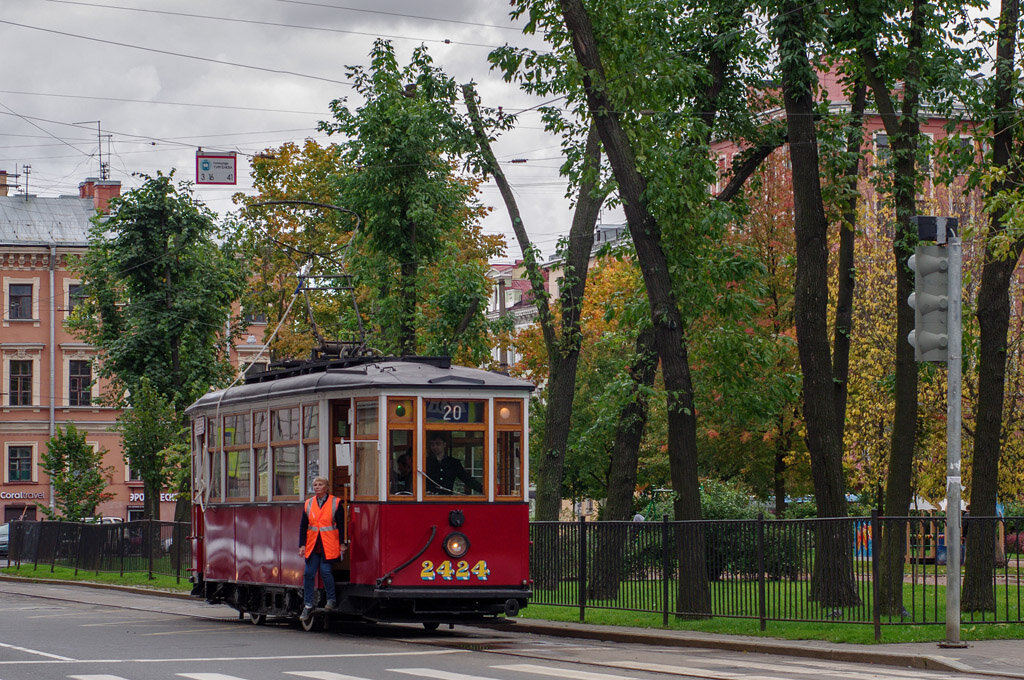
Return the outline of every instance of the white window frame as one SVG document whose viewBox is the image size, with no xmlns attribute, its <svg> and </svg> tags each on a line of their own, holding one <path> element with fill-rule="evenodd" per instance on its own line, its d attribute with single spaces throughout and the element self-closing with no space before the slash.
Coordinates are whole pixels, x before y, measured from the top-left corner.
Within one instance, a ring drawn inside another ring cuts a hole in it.
<svg viewBox="0 0 1024 680">
<path fill-rule="evenodd" d="M 3 470 L 3 479 L 4 483 L 12 483 L 10 479 L 10 451 L 11 447 L 29 447 L 31 450 L 31 462 L 30 481 L 18 480 L 13 483 L 38 483 L 38 443 L 30 441 L 4 441 L 3 458 L 4 465 Z"/>
<path fill-rule="evenodd" d="M 71 315 L 71 298 L 70 287 L 73 285 L 81 285 L 83 280 L 70 278 L 65 278 L 62 283 L 63 289 L 63 295 L 64 303 L 62 307 L 63 313 L 63 317 L 65 320 Z"/>
<path fill-rule="evenodd" d="M 2 405 L 6 408 L 38 408 L 41 402 L 40 386 L 41 382 L 40 368 L 41 364 L 40 360 L 42 345 L 33 349 L 19 348 L 5 348 L 3 352 L 2 371 L 0 378 L 4 396 Z M 32 391 L 30 405 L 12 405 L 10 391 L 11 361 L 32 361 Z"/>
<path fill-rule="evenodd" d="M 69 353 L 65 352 L 63 356 L 63 394 L 61 394 L 61 406 L 65 408 L 71 408 L 94 409 L 98 408 L 98 400 L 100 396 L 99 386 L 99 382 L 96 375 L 94 363 L 95 356 L 81 352 Z M 88 405 L 76 405 L 72 406 L 70 403 L 70 381 L 71 377 L 70 368 L 71 361 L 89 361 L 91 369 L 91 382 L 90 389 L 91 403 Z"/>
<path fill-rule="evenodd" d="M 30 323 L 39 324 L 39 311 L 40 277 L 34 277 L 23 278 L 17 277 L 4 277 L 3 282 L 3 302 L 4 306 L 3 311 L 3 325 L 8 326 L 12 321 L 16 324 Z M 10 317 L 10 289 L 11 285 L 20 285 L 32 285 L 31 319 L 16 319 L 12 320 Z"/>
</svg>

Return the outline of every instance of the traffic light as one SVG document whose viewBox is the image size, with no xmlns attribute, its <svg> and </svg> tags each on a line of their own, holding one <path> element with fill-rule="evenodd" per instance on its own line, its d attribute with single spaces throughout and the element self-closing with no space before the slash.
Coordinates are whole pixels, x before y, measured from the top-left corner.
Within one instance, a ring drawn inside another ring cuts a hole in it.
<svg viewBox="0 0 1024 680">
<path fill-rule="evenodd" d="M 915 349 L 915 360 L 920 361 L 946 361 L 948 357 L 948 313 L 949 307 L 948 290 L 949 256 L 947 247 L 938 245 L 918 245 L 907 263 L 915 275 L 915 292 L 909 296 L 908 302 L 915 311 L 915 330 L 910 332 L 908 339 Z"/>
</svg>

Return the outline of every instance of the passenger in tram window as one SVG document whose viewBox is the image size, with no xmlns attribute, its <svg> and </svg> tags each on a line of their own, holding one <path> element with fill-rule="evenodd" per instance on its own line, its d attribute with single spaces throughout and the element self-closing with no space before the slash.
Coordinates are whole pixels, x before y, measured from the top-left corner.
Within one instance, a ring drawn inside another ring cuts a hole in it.
<svg viewBox="0 0 1024 680">
<path fill-rule="evenodd" d="M 391 493 L 396 494 L 411 494 L 413 491 L 413 470 L 412 457 L 411 453 L 408 449 L 404 449 L 398 456 L 395 461 L 395 468 L 392 473 L 391 489 Z"/>
<path fill-rule="evenodd" d="M 465 487 L 465 493 L 472 491 L 482 493 L 483 489 L 481 482 L 468 473 L 460 461 L 449 454 L 447 443 L 441 435 L 435 433 L 430 440 L 425 472 L 427 479 L 427 493 L 449 495 L 454 493 L 454 485 L 456 480 L 461 480 Z"/>
<path fill-rule="evenodd" d="M 305 559 L 304 584 L 304 608 L 299 617 L 308 621 L 312 615 L 315 602 L 314 597 L 315 576 L 318 570 L 324 583 L 327 598 L 326 610 L 334 610 L 337 605 L 335 583 L 331 567 L 332 562 L 340 560 L 346 548 L 341 542 L 339 527 L 343 526 L 344 516 L 343 505 L 337 497 L 328 493 L 328 479 L 318 476 L 313 481 L 313 488 L 315 495 L 306 500 L 300 524 L 300 537 L 299 552 Z"/>
</svg>

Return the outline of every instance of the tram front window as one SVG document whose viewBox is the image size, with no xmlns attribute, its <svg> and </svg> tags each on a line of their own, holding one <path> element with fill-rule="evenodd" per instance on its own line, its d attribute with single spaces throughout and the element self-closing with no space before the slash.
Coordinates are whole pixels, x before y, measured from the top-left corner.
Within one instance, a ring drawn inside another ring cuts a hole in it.
<svg viewBox="0 0 1024 680">
<path fill-rule="evenodd" d="M 484 475 L 484 458 L 483 433 L 479 431 L 446 431 L 428 433 L 425 471 L 426 475 L 426 493 L 432 495 L 482 495 L 484 491 L 483 479 Z"/>
</svg>

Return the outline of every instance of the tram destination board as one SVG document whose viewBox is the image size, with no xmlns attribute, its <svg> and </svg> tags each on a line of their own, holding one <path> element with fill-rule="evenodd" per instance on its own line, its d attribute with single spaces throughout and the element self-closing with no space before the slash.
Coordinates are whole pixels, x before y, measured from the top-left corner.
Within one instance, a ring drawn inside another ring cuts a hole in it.
<svg viewBox="0 0 1024 680">
<path fill-rule="evenodd" d="M 426 423 L 484 423 L 484 402 L 480 401 L 460 400 L 427 400 L 425 406 Z"/>
</svg>

